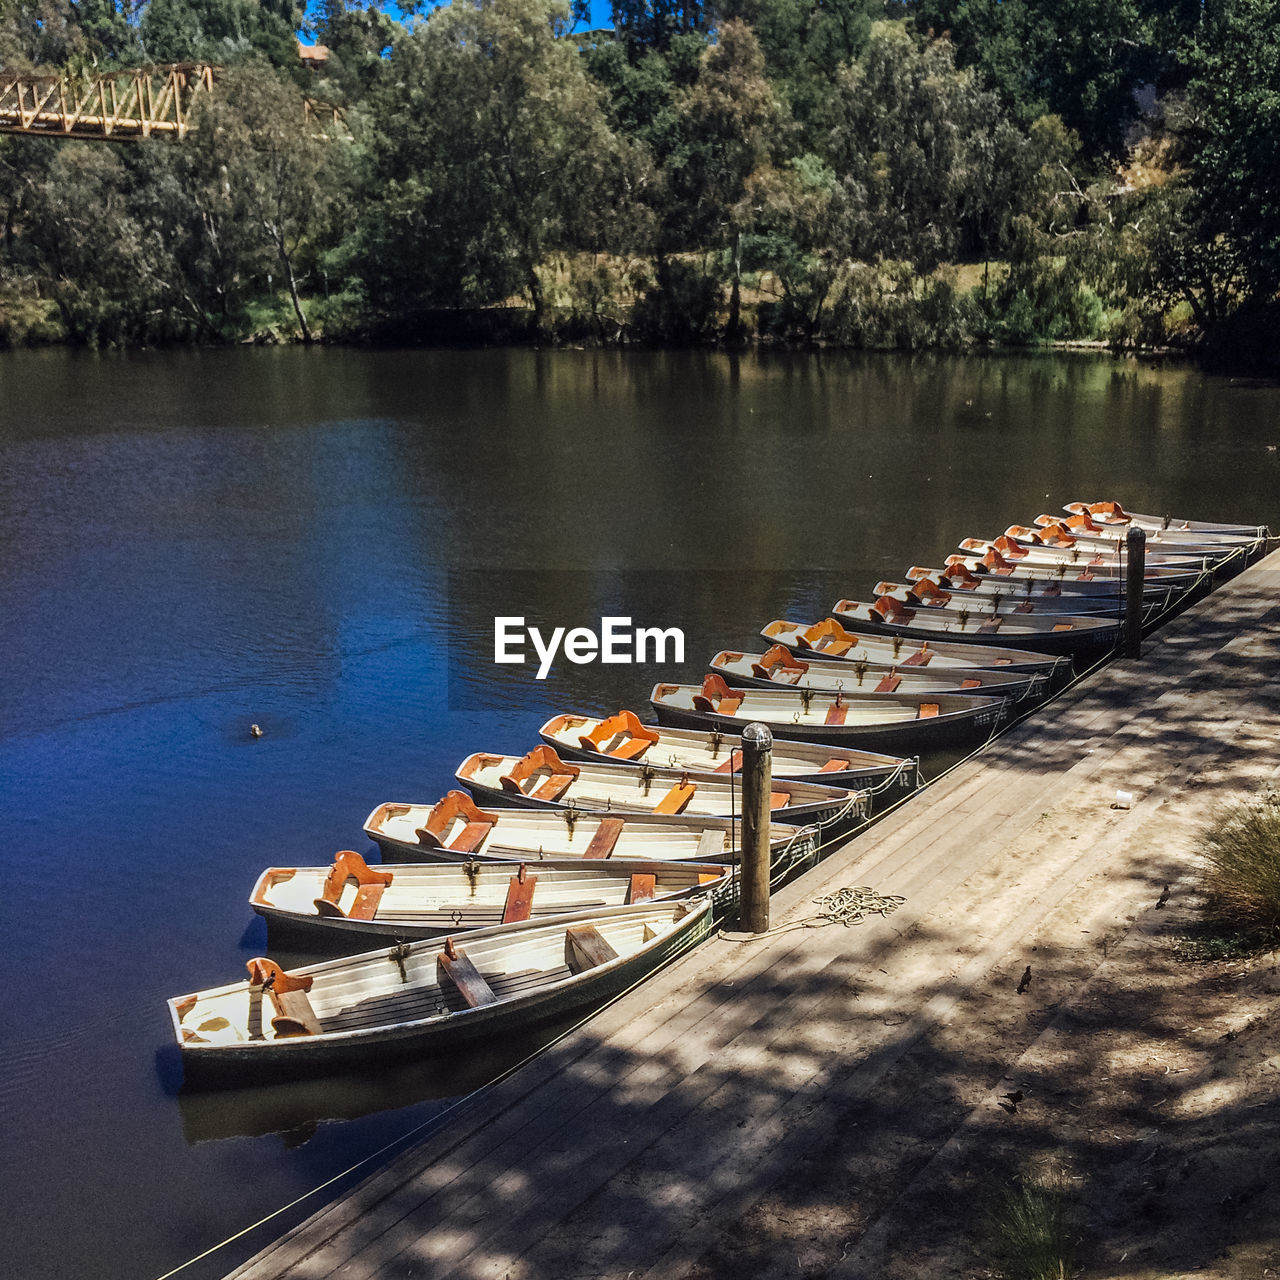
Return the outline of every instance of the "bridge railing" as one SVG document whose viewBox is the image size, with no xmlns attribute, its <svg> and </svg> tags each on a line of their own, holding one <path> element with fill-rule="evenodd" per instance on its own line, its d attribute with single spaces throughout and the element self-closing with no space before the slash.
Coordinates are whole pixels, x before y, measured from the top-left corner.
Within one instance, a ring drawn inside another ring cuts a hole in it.
<svg viewBox="0 0 1280 1280">
<path fill-rule="evenodd" d="M 192 104 L 197 94 L 213 90 L 215 68 L 208 64 L 189 63 L 124 71 L 80 80 L 0 70 L 0 132 L 52 137 L 100 140 L 128 140 L 164 136 L 181 139 L 187 134 Z"/>
<path fill-rule="evenodd" d="M 0 70 L 0 132 L 53 138 L 104 141 L 139 140 L 158 137 L 182 140 L 189 131 L 193 104 L 198 94 L 213 92 L 219 67 L 211 64 L 193 63 L 143 68 L 81 79 Z M 334 105 L 307 98 L 303 102 L 303 128 L 324 136 L 347 140 L 351 135 L 344 111 Z"/>
</svg>

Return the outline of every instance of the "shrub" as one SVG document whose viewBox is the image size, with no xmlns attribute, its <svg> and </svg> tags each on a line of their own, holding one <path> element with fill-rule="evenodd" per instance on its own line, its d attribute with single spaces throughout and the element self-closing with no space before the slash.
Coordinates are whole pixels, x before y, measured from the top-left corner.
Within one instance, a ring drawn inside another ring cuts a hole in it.
<svg viewBox="0 0 1280 1280">
<path fill-rule="evenodd" d="M 1204 897 L 1203 911 L 1207 922 L 1258 946 L 1280 942 L 1280 796 L 1270 791 L 1259 802 L 1241 802 L 1222 810 L 1199 838 L 1197 849 L 1202 858 L 1199 886 Z"/>
<path fill-rule="evenodd" d="M 1070 1280 L 1074 1269 L 1074 1249 L 1070 1234 L 1068 1190 L 1069 1181 L 1062 1169 L 1054 1164 L 1024 1173 L 997 1200 L 986 1220 L 985 1231 L 992 1260 L 1008 1280 Z"/>
</svg>

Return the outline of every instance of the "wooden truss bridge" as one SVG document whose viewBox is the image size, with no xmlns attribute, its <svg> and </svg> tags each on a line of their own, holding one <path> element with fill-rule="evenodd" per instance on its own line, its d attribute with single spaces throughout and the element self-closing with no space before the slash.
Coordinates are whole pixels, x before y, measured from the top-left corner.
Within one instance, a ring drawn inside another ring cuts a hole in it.
<svg viewBox="0 0 1280 1280">
<path fill-rule="evenodd" d="M 163 138 L 181 140 L 189 131 L 192 106 L 199 94 L 213 93 L 219 67 L 201 62 L 141 68 L 78 79 L 0 70 L 0 132 L 60 139 L 123 141 Z M 340 107 L 305 99 L 303 127 L 311 132 L 346 133 L 346 123 Z"/>
</svg>

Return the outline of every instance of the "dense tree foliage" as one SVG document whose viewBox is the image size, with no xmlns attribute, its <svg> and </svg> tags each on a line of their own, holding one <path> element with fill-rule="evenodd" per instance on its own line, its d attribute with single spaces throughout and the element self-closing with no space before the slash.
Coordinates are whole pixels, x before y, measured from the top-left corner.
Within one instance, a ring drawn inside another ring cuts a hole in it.
<svg viewBox="0 0 1280 1280">
<path fill-rule="evenodd" d="M 446 322 L 491 331 L 661 342 L 764 339 L 896 346 L 1055 339 L 1234 344 L 1247 328 L 1257 357 L 1269 358 L 1280 279 L 1280 0 L 719 0 L 614 0 L 614 30 L 580 35 L 586 7 L 563 0 L 458 0 L 395 20 L 374 0 L 325 0 L 310 21 L 328 56 L 301 65 L 293 34 L 304 17 L 296 0 L 0 0 L 0 68 L 81 75 L 161 61 L 210 60 L 222 68 L 185 141 L 118 147 L 0 136 L 0 341 L 128 342 L 440 334 Z M 307 98 L 343 107 L 345 127 L 322 132 Z"/>
</svg>

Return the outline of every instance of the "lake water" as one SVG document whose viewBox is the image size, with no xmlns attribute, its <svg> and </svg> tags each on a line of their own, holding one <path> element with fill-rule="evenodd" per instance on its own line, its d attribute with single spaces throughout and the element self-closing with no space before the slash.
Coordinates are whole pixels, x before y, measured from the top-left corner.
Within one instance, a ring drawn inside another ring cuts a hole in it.
<svg viewBox="0 0 1280 1280">
<path fill-rule="evenodd" d="M 438 799 L 471 750 L 526 750 L 553 711 L 641 709 L 656 678 L 696 677 L 715 649 L 748 647 L 772 617 L 816 618 L 840 595 L 858 596 L 912 563 L 937 564 L 964 534 L 988 534 L 1077 498 L 1118 497 L 1133 509 L 1280 525 L 1280 388 L 1205 376 L 1189 368 L 1082 356 L 986 358 L 553 352 L 375 352 L 284 349 L 103 355 L 58 352 L 0 355 L 0 955 L 4 966 L 0 1111 L 4 1272 L 27 1279 L 151 1280 L 446 1111 L 452 1099 L 530 1052 L 524 1043 L 466 1060 L 224 1094 L 184 1094 L 164 1003 L 169 995 L 236 979 L 265 942 L 245 899 L 266 864 L 325 863 L 339 847 L 367 848 L 360 825 L 377 801 Z M 493 664 L 494 616 L 523 615 L 535 624 L 597 627 L 606 614 L 686 632 L 685 666 L 558 665 L 540 684 L 532 667 Z M 219 1276 L 326 1198 L 321 1196 L 182 1274 Z"/>
</svg>

